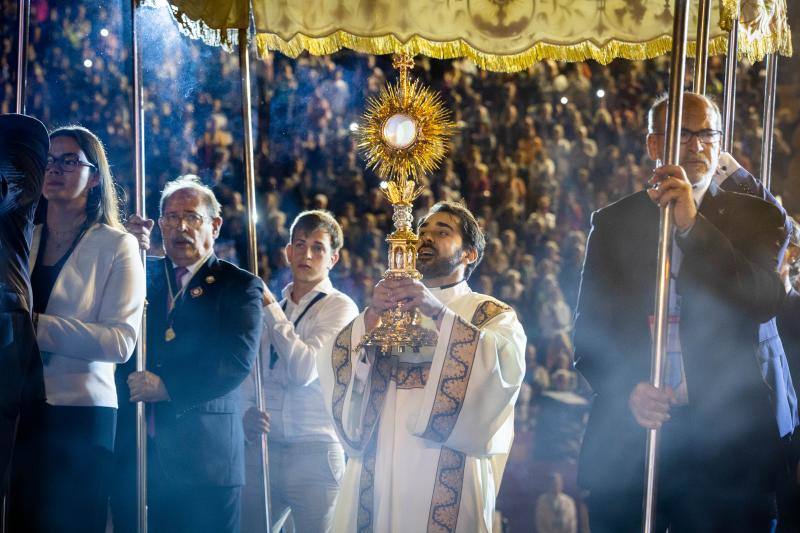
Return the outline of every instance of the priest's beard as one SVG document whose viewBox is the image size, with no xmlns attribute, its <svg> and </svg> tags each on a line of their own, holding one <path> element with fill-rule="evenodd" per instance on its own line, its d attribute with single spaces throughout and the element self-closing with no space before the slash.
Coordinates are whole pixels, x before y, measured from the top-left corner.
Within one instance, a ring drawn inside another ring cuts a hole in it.
<svg viewBox="0 0 800 533">
<path fill-rule="evenodd" d="M 429 261 L 422 263 L 417 262 L 417 268 L 424 277 L 429 279 L 445 277 L 451 274 L 461 263 L 461 259 L 462 249 L 458 249 L 452 256 L 442 257 L 437 254 Z"/>
</svg>

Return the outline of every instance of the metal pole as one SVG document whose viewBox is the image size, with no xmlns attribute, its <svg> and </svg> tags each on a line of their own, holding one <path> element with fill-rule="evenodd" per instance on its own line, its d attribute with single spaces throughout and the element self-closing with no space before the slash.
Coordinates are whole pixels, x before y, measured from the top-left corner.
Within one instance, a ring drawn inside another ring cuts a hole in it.
<svg viewBox="0 0 800 533">
<path fill-rule="evenodd" d="M 706 93 L 707 79 L 708 52 L 711 11 L 710 0 L 699 0 L 698 7 L 697 34 L 695 44 L 695 56 L 694 69 L 693 92 L 703 95 Z"/>
<path fill-rule="evenodd" d="M 255 223 L 255 181 L 254 148 L 252 129 L 252 100 L 250 86 L 250 70 L 248 48 L 248 34 L 246 29 L 239 29 L 238 34 L 239 45 L 238 46 L 242 93 L 242 112 L 244 132 L 244 151 L 246 195 L 248 247 L 248 257 L 250 270 L 254 275 L 258 275 L 258 253 Z M 262 470 L 262 478 L 265 531 L 271 531 L 270 510 L 268 445 L 266 434 L 262 434 L 260 441 L 260 455 Z M 265 412 L 261 358 L 259 354 L 256 358 L 254 372 L 257 409 Z"/>
<path fill-rule="evenodd" d="M 767 190 L 771 190 L 771 176 L 774 126 L 776 91 L 778 53 L 772 53 L 767 56 L 766 61 L 765 93 L 764 102 L 764 115 L 762 131 L 761 174 L 761 178 L 763 185 Z"/>
<path fill-rule="evenodd" d="M 736 89 L 738 37 L 739 14 L 737 1 L 737 9 L 732 28 L 729 34 L 725 70 L 724 104 L 722 112 L 723 126 L 723 131 L 722 150 L 731 153 L 733 142 L 734 116 L 736 95 Z"/>
<path fill-rule="evenodd" d="M 660 389 L 663 385 L 663 363 L 665 359 L 667 342 L 668 308 L 670 277 L 674 206 L 671 203 L 660 209 L 660 218 L 655 318 L 650 383 Z M 670 72 L 670 83 L 668 107 L 666 116 L 665 151 L 663 159 L 669 165 L 679 164 L 680 148 L 679 139 L 682 115 L 686 52 L 686 40 L 688 25 L 688 0 L 676 0 L 673 27 L 673 42 Z M 650 533 L 654 531 L 656 517 L 657 480 L 658 476 L 657 461 L 659 438 L 659 430 L 652 429 L 647 432 L 645 483 L 644 491 L 642 533 Z"/>
<path fill-rule="evenodd" d="M 19 0 L 18 33 L 17 75 L 16 96 L 16 113 L 21 114 L 25 114 L 25 104 L 27 73 L 27 58 L 28 40 L 30 16 L 30 0 Z"/>
<path fill-rule="evenodd" d="M 144 123 L 141 80 L 141 74 L 136 17 L 138 0 L 131 0 L 132 77 L 135 190 L 135 212 L 142 219 L 146 219 L 146 193 L 144 183 L 145 172 L 144 135 Z M 146 403 L 139 400 L 136 404 L 137 480 L 137 529 L 139 533 L 147 533 L 147 438 Z M 141 334 L 136 351 L 136 371 L 141 372 L 146 370 L 147 302 L 145 302 L 142 320 Z M 146 270 L 146 251 L 141 251 L 141 260 Z"/>
</svg>

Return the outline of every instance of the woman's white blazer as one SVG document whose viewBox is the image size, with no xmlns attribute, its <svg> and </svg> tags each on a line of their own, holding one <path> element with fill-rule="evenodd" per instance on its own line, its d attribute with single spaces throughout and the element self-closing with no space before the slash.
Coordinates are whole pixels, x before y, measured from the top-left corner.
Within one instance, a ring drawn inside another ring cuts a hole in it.
<svg viewBox="0 0 800 533">
<path fill-rule="evenodd" d="M 127 362 L 134 350 L 140 328 L 146 288 L 144 271 L 136 239 L 130 234 L 103 224 L 94 224 L 87 231 L 63 266 L 54 284 L 45 312 L 38 316 L 37 339 L 44 362 L 45 389 L 48 403 L 52 405 L 117 407 L 117 395 L 114 378 L 115 364 Z M 36 263 L 43 226 L 39 225 L 34 230 L 30 260 L 31 272 Z"/>
</svg>

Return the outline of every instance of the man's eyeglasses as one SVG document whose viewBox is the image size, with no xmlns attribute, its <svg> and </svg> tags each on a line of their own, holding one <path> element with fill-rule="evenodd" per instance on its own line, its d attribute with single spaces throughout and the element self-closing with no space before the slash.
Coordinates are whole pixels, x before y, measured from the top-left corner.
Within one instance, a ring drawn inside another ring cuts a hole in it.
<svg viewBox="0 0 800 533">
<path fill-rule="evenodd" d="M 680 144 L 685 145 L 689 143 L 694 136 L 703 144 L 713 144 L 720 141 L 722 136 L 722 131 L 719 130 L 707 129 L 696 131 L 682 128 L 680 132 Z M 665 136 L 665 133 L 650 133 L 653 135 Z"/>
<path fill-rule="evenodd" d="M 169 213 L 162 216 L 160 218 L 162 225 L 172 228 L 179 227 L 181 222 L 185 222 L 187 226 L 193 229 L 196 229 L 202 226 L 207 217 L 195 212 L 188 212 L 181 214 L 173 213 Z"/>
<path fill-rule="evenodd" d="M 98 168 L 94 164 L 81 160 L 78 155 L 68 154 L 60 157 L 48 156 L 46 162 L 46 169 L 52 169 L 57 166 L 61 171 L 70 172 L 75 170 L 80 166 L 86 166 L 94 169 Z"/>
</svg>

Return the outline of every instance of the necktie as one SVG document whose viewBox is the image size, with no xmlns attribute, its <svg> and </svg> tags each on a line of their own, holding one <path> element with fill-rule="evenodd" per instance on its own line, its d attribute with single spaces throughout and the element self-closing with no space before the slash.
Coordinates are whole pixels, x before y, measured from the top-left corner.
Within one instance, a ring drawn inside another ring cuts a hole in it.
<svg viewBox="0 0 800 533">
<path fill-rule="evenodd" d="M 171 283 L 169 288 L 171 292 L 168 297 L 167 306 L 168 312 L 171 312 L 177 301 L 183 287 L 183 283 L 184 277 L 188 274 L 189 270 L 185 267 L 176 267 L 173 272 L 174 278 L 174 284 Z"/>
<path fill-rule="evenodd" d="M 682 252 L 677 243 L 673 242 L 671 262 L 671 274 L 669 304 L 669 318 L 680 316 L 681 297 L 677 292 L 677 278 L 682 262 Z M 680 385 L 683 378 L 683 368 L 682 352 L 674 350 L 674 345 L 672 351 L 668 346 L 667 353 L 667 368 L 665 380 L 665 384 L 675 389 Z M 678 323 L 673 324 L 671 322 L 668 327 L 668 333 L 674 328 L 679 327 Z M 676 331 L 675 336 L 679 335 Z"/>
<path fill-rule="evenodd" d="M 176 294 L 182 289 L 183 285 L 183 281 L 185 277 L 189 272 L 188 268 L 184 267 L 177 267 L 174 272 L 176 284 L 175 289 Z"/>
</svg>

